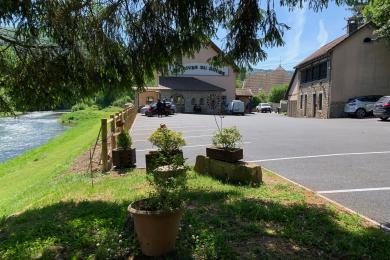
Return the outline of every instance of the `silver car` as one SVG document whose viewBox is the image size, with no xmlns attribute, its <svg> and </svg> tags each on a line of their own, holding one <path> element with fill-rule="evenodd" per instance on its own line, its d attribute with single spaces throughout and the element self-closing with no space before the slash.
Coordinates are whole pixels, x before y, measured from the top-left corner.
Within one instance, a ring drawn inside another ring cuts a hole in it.
<svg viewBox="0 0 390 260">
<path fill-rule="evenodd" d="M 348 114 L 348 115 L 355 116 L 358 118 L 363 118 L 367 116 L 368 114 L 372 114 L 374 109 L 374 104 L 383 96 L 375 95 L 371 95 L 369 96 L 362 96 L 349 99 L 344 108 L 344 112 Z"/>
</svg>

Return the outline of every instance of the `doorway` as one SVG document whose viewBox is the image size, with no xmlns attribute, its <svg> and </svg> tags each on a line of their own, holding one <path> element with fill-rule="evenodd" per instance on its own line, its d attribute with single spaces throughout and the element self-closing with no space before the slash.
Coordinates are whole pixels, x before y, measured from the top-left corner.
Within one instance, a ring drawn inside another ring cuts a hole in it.
<svg viewBox="0 0 390 260">
<path fill-rule="evenodd" d="M 317 101 L 315 92 L 313 95 L 313 117 L 316 117 Z"/>
<path fill-rule="evenodd" d="M 176 106 L 176 112 L 180 112 L 181 113 L 185 112 L 185 100 L 183 96 L 184 95 L 175 95 L 170 98 L 174 101 L 173 102 Z"/>
<path fill-rule="evenodd" d="M 304 98 L 304 116 L 307 116 L 307 95 L 305 95 Z"/>
</svg>

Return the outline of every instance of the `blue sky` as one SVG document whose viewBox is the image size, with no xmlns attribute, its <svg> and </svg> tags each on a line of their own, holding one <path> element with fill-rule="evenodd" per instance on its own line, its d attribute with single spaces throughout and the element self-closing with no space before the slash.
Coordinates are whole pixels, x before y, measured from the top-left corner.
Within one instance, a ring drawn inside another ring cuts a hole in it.
<svg viewBox="0 0 390 260">
<path fill-rule="evenodd" d="M 350 11 L 344 6 L 337 6 L 333 3 L 321 12 L 316 13 L 312 10 L 309 10 L 306 6 L 302 9 L 298 9 L 291 12 L 286 8 L 276 7 L 276 11 L 280 22 L 284 22 L 292 28 L 284 33 L 285 45 L 282 47 L 266 49 L 268 59 L 252 66 L 255 68 L 264 69 L 275 69 L 279 64 L 281 58 L 281 64 L 285 69 L 292 70 L 294 66 L 321 46 L 341 35 L 345 34 L 346 30 L 346 18 L 350 15 Z M 223 31 L 218 34 L 220 38 L 216 40 L 216 43 L 221 46 L 221 39 L 223 42 Z"/>
</svg>

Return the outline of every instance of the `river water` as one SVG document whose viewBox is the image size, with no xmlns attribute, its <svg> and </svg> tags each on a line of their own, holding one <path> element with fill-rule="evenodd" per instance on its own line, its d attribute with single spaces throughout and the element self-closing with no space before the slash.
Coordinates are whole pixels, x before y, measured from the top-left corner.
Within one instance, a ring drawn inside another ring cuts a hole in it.
<svg viewBox="0 0 390 260">
<path fill-rule="evenodd" d="M 67 128 L 59 123 L 58 124 L 58 119 L 61 113 L 55 112 L 34 112 L 19 116 L 16 118 L 8 117 L 0 118 L 0 163 L 41 145 L 45 143 L 50 139 L 62 132 Z"/>
</svg>

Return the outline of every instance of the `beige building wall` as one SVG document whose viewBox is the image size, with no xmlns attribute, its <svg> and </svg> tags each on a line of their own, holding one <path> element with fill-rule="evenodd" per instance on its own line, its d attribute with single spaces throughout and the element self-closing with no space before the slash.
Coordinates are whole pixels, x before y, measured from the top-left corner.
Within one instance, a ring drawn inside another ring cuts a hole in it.
<svg viewBox="0 0 390 260">
<path fill-rule="evenodd" d="M 227 102 L 229 102 L 235 98 L 235 85 L 236 73 L 231 66 L 228 66 L 228 76 L 190 76 L 209 83 L 214 85 L 225 89 L 225 93 L 221 93 L 226 96 Z M 208 63 L 208 60 L 218 54 L 216 50 L 211 47 L 203 48 L 193 57 L 183 57 L 182 61 L 183 65 L 190 63 Z M 183 76 L 185 75 L 180 75 Z"/>
<path fill-rule="evenodd" d="M 342 116 L 344 105 L 349 98 L 364 95 L 390 95 L 390 46 L 383 40 L 373 41 L 369 43 L 362 42 L 366 37 L 375 38 L 373 34 L 374 29 L 371 25 L 367 25 L 335 48 L 332 54 L 331 89 L 331 116 L 334 117 Z"/>
<path fill-rule="evenodd" d="M 297 115 L 297 108 L 299 96 L 299 71 L 297 72 L 295 72 L 291 83 L 291 87 L 288 94 L 288 99 L 287 112 L 288 116 L 292 117 L 296 117 Z"/>
</svg>

